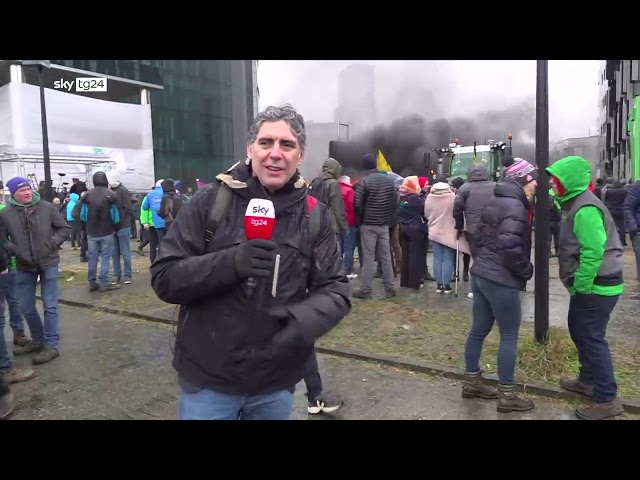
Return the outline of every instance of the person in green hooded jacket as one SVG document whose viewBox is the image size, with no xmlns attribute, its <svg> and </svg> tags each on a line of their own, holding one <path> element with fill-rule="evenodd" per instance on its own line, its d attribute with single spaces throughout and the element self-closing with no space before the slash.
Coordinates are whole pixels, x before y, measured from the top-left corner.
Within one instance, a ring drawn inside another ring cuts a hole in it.
<svg viewBox="0 0 640 480">
<path fill-rule="evenodd" d="M 623 290 L 623 270 L 622 245 L 613 218 L 603 203 L 589 188 L 591 181 L 591 167 L 583 157 L 569 156 L 558 161 L 547 168 L 558 203 L 561 207 L 562 217 L 560 232 L 559 275 L 570 295 L 568 326 L 571 337 L 577 349 L 580 363 L 580 372 L 577 379 L 561 379 L 560 384 L 564 389 L 591 397 L 593 401 L 589 406 L 577 409 L 576 414 L 579 418 L 596 420 L 621 415 L 624 411 L 618 395 L 612 359 L 605 335 L 610 316 Z"/>
</svg>

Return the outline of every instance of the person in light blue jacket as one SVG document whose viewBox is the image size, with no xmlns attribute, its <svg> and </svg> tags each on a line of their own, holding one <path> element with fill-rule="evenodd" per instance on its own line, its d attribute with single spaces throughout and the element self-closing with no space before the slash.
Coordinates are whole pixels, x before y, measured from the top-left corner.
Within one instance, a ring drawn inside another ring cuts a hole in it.
<svg viewBox="0 0 640 480">
<path fill-rule="evenodd" d="M 157 181 L 155 186 L 147 195 L 141 207 L 144 211 L 151 211 L 154 226 L 149 228 L 150 242 L 150 262 L 153 263 L 157 254 L 157 250 L 162 239 L 166 233 L 166 225 L 164 220 L 158 213 L 160 209 L 163 193 L 161 185 L 163 178 Z"/>
<path fill-rule="evenodd" d="M 77 193 L 73 193 L 69 195 L 69 200 L 66 207 L 66 219 L 69 224 L 71 228 L 71 246 L 73 250 L 77 250 L 81 244 L 81 230 L 82 224 L 81 220 L 73 218 L 72 213 L 75 206 L 80 197 Z"/>
</svg>

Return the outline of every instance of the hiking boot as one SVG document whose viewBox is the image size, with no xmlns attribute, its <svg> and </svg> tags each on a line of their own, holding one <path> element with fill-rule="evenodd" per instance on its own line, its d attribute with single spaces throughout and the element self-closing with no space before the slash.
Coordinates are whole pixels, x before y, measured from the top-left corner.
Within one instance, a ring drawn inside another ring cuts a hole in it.
<svg viewBox="0 0 640 480">
<path fill-rule="evenodd" d="M 587 406 L 577 409 L 575 413 L 578 418 L 586 420 L 600 420 L 622 415 L 624 413 L 624 409 L 619 398 L 616 398 L 610 402 L 598 403 L 594 402 Z"/>
<path fill-rule="evenodd" d="M 515 385 L 498 385 L 499 399 L 496 411 L 504 413 L 521 412 L 532 410 L 534 407 L 533 401 L 527 398 L 519 397 L 515 392 Z"/>
<path fill-rule="evenodd" d="M 385 294 L 385 298 L 391 298 L 396 297 L 397 293 L 395 289 L 388 289 Z"/>
<path fill-rule="evenodd" d="M 371 291 L 365 291 L 361 289 L 359 289 L 354 291 L 352 295 L 354 297 L 352 298 L 365 299 L 371 299 L 372 297 Z"/>
<path fill-rule="evenodd" d="M 308 413 L 311 414 L 329 413 L 333 413 L 342 407 L 344 402 L 335 398 L 330 395 L 323 393 L 313 399 L 308 399 Z"/>
<path fill-rule="evenodd" d="M 497 389 L 488 385 L 484 384 L 482 377 L 482 369 L 481 371 L 474 373 L 465 372 L 465 377 L 463 381 L 462 396 L 464 398 L 472 398 L 495 399 L 499 397 L 499 393 Z"/>
<path fill-rule="evenodd" d="M 28 344 L 32 340 L 28 337 L 27 337 L 23 330 L 12 329 L 13 331 L 14 338 L 13 339 L 13 345 L 20 347 L 23 347 Z"/>
<path fill-rule="evenodd" d="M 14 410 L 16 405 L 14 393 L 10 392 L 0 397 L 0 420 L 3 420 L 9 417 Z"/>
<path fill-rule="evenodd" d="M 45 348 L 44 344 L 35 344 L 31 341 L 24 346 L 20 347 L 14 348 L 13 352 L 14 356 L 20 356 L 27 355 L 33 353 L 39 353 Z"/>
<path fill-rule="evenodd" d="M 562 388 L 568 391 L 581 394 L 589 397 L 593 397 L 593 386 L 588 385 L 582 382 L 578 379 L 573 379 L 562 377 L 559 383 Z"/>
<path fill-rule="evenodd" d="M 2 375 L 5 382 L 9 384 L 13 384 L 22 382 L 27 381 L 31 379 L 35 376 L 35 371 L 31 369 L 24 369 L 14 368 L 8 372 L 7 372 Z"/>
<path fill-rule="evenodd" d="M 45 347 L 43 350 L 33 357 L 33 364 L 37 365 L 46 363 L 51 361 L 59 357 L 59 350 L 56 348 Z"/>
</svg>

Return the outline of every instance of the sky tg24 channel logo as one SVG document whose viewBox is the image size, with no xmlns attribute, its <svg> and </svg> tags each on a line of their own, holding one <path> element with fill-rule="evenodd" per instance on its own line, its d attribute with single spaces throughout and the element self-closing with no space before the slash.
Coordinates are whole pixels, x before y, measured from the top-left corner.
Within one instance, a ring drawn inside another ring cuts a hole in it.
<svg viewBox="0 0 640 480">
<path fill-rule="evenodd" d="M 74 86 L 76 92 L 107 92 L 107 78 L 101 78 L 89 77 L 87 78 L 76 78 L 75 81 L 65 80 L 61 79 L 54 82 L 54 89 L 64 90 L 68 92 L 71 92 Z"/>
</svg>

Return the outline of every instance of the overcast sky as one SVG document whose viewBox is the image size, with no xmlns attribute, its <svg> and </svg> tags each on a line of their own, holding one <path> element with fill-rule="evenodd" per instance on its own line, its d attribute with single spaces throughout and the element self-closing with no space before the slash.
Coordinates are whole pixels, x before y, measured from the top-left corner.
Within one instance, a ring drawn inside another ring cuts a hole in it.
<svg viewBox="0 0 640 480">
<path fill-rule="evenodd" d="M 536 61 L 528 61 L 311 61 L 303 60 L 274 61 L 259 60 L 258 83 L 260 91 L 260 108 L 287 102 L 292 103 L 306 119 L 321 122 L 333 121 L 333 111 L 337 106 L 337 75 L 349 63 L 366 63 L 376 66 L 376 103 L 379 117 L 388 118 L 417 112 L 427 116 L 468 116 L 483 110 L 498 110 L 525 101 L 534 102 L 536 85 Z M 599 92 L 598 77 L 600 61 L 549 60 L 549 94 L 550 140 L 552 145 L 560 139 L 590 135 L 590 128 L 597 128 Z"/>
</svg>

